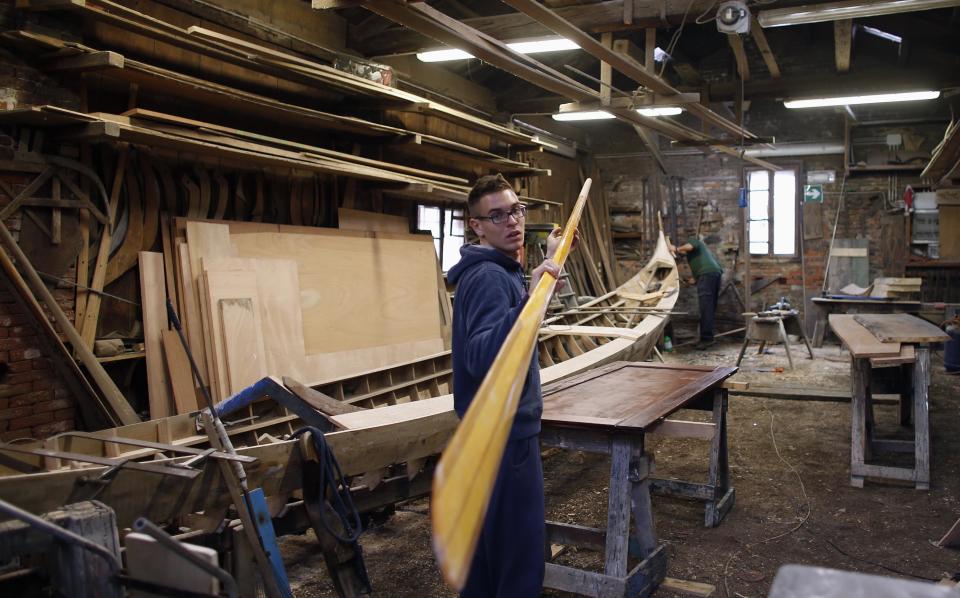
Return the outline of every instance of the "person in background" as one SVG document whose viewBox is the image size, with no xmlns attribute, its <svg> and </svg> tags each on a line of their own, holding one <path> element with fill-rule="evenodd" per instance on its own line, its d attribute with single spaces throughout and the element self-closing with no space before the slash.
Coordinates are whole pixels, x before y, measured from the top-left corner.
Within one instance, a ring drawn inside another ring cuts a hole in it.
<svg viewBox="0 0 960 598">
<path fill-rule="evenodd" d="M 714 333 L 714 327 L 715 315 L 719 297 L 721 279 L 723 270 L 716 258 L 703 241 L 696 237 L 690 237 L 684 245 L 676 246 L 669 244 L 669 249 L 674 256 L 681 255 L 686 257 L 697 288 L 699 315 L 699 342 L 694 347 L 698 350 L 703 350 L 715 344 Z"/>
</svg>

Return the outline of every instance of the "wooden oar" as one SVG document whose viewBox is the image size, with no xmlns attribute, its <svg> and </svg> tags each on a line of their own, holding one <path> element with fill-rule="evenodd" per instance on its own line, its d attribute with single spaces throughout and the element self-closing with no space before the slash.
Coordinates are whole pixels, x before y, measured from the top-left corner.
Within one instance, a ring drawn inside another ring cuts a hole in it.
<svg viewBox="0 0 960 598">
<path fill-rule="evenodd" d="M 462 589 L 467 579 L 480 532 L 522 391 L 541 324 L 556 283 L 553 275 L 543 275 L 532 291 L 477 392 L 462 421 L 444 452 L 434 472 L 431 509 L 433 548 L 446 582 L 457 591 Z M 592 180 L 587 178 L 564 230 L 553 260 L 562 268 L 567 257 L 591 187 Z"/>
</svg>

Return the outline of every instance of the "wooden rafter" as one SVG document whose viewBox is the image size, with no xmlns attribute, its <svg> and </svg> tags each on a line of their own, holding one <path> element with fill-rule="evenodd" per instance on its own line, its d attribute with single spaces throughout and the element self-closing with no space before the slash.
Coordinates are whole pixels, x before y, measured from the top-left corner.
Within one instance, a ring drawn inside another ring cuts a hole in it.
<svg viewBox="0 0 960 598">
<path fill-rule="evenodd" d="M 750 77 L 749 65 L 742 39 L 739 34 L 727 34 L 728 41 L 735 58 L 738 72 L 742 81 L 748 81 Z"/>
<path fill-rule="evenodd" d="M 527 56 L 513 51 L 503 43 L 466 25 L 423 3 L 377 2 L 366 0 L 363 5 L 369 10 L 433 37 L 443 43 L 468 51 L 492 65 L 518 76 L 535 85 L 579 102 L 600 102 L 600 94 Z M 679 95 L 677 90 L 632 59 L 605 47 L 591 36 L 536 2 L 523 2 L 519 0 L 508 0 L 505 2 L 536 18 L 558 33 L 576 42 L 589 53 L 654 92 L 669 95 Z M 700 140 L 705 137 L 703 133 L 672 121 L 644 116 L 631 109 L 614 109 L 610 112 L 620 119 L 664 134 L 671 138 Z M 752 138 L 756 136 L 699 104 L 693 103 L 686 106 L 692 114 L 736 135 Z M 768 163 L 751 158 L 743 158 L 766 168 L 775 168 Z M 713 148 L 737 156 L 743 156 L 731 148 L 721 149 Z"/>
<path fill-rule="evenodd" d="M 539 21 L 556 33 L 578 43 L 583 50 L 601 60 L 609 63 L 614 68 L 641 85 L 657 93 L 674 94 L 678 91 L 634 60 L 604 47 L 591 36 L 555 12 L 532 0 L 504 0 L 505 3 Z M 730 132 L 747 137 L 756 136 L 699 104 L 688 105 L 688 111 L 696 116 Z"/>
<path fill-rule="evenodd" d="M 765 34 L 756 17 L 753 17 L 751 29 L 751 34 L 760 51 L 771 77 L 777 79 L 781 77 L 780 69 L 775 56 L 769 44 Z"/>
<path fill-rule="evenodd" d="M 661 2 L 633 2 L 621 0 L 608 0 L 591 4 L 570 5 L 554 8 L 555 12 L 582 29 L 594 33 L 633 30 L 659 26 L 679 25 L 685 13 L 689 15 L 700 14 L 712 0 L 673 0 L 665 0 Z M 549 35 L 550 31 L 535 19 L 523 14 L 510 13 L 498 15 L 464 19 L 464 24 L 481 32 L 501 40 L 515 40 Z M 429 41 L 419 32 L 406 29 L 389 29 L 382 35 L 364 37 L 363 51 L 369 56 L 417 52 L 431 47 Z M 624 5 L 633 3 L 631 24 L 624 23 Z"/>
<path fill-rule="evenodd" d="M 850 67 L 851 52 L 852 46 L 852 19 L 836 20 L 834 24 L 835 59 L 837 71 L 843 73 L 848 72 Z"/>
</svg>

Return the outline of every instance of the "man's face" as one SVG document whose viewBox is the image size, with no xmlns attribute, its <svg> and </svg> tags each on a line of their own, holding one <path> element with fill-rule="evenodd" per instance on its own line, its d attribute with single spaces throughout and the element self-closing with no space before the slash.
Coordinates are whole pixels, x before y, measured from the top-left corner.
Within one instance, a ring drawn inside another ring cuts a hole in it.
<svg viewBox="0 0 960 598">
<path fill-rule="evenodd" d="M 480 239 L 480 244 L 497 250 L 511 258 L 518 259 L 520 251 L 524 243 L 524 217 L 507 216 L 505 220 L 498 224 L 494 224 L 490 219 L 482 219 L 498 213 L 506 214 L 519 207 L 520 203 L 515 193 L 508 189 L 485 195 L 476 203 L 472 210 L 472 215 L 469 222 L 471 227 Z"/>
</svg>

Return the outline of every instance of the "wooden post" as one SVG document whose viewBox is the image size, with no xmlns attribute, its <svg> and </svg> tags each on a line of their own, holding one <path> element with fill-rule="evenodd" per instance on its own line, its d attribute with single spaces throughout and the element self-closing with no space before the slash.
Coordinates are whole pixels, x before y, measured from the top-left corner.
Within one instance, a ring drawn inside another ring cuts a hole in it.
<svg viewBox="0 0 960 598">
<path fill-rule="evenodd" d="M 930 363 L 930 349 L 928 344 L 921 344 L 916 347 L 916 360 L 914 365 L 913 386 L 914 438 L 915 466 L 916 489 L 928 490 L 930 483 L 930 438 L 929 421 L 928 382 Z"/>
<path fill-rule="evenodd" d="M 600 66 L 600 79 L 601 83 L 599 91 L 601 105 L 606 106 L 610 105 L 611 99 L 612 69 L 609 63 L 601 61 Z M 612 32 L 601 33 L 601 43 L 607 48 L 612 48 Z"/>
<path fill-rule="evenodd" d="M 864 484 L 863 468 L 865 461 L 865 454 L 868 441 L 866 435 L 866 395 L 868 391 L 869 365 L 869 360 L 865 358 L 856 358 L 851 355 L 851 423 L 852 427 L 851 438 L 851 486 L 862 488 Z"/>
<path fill-rule="evenodd" d="M 609 481 L 608 507 L 604 573 L 609 576 L 621 578 L 626 576 L 629 541 L 631 484 L 629 478 L 630 471 L 631 443 L 628 438 L 620 437 L 613 440 L 611 455 L 611 471 Z"/>
</svg>

